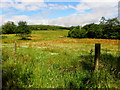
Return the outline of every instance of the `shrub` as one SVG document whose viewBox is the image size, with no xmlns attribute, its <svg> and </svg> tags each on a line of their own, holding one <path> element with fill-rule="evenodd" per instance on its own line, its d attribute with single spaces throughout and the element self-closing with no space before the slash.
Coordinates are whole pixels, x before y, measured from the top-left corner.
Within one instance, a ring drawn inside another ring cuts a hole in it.
<svg viewBox="0 0 120 90">
<path fill-rule="evenodd" d="M 29 35 L 30 37 L 31 29 L 27 26 L 27 22 L 23 21 L 20 21 L 18 22 L 17 33 L 19 37 L 20 35 L 21 39 L 25 40 L 28 39 Z"/>
<path fill-rule="evenodd" d="M 82 38 L 86 37 L 86 30 L 85 29 L 81 29 L 81 28 L 82 27 L 78 26 L 74 28 L 68 32 L 68 37 L 78 38 Z"/>
</svg>

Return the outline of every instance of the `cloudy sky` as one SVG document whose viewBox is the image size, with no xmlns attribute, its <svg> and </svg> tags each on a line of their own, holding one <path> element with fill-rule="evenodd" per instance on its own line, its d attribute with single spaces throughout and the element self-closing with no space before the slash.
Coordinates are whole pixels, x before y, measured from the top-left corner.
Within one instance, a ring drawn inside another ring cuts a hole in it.
<svg viewBox="0 0 120 90">
<path fill-rule="evenodd" d="M 103 16 L 107 18 L 117 17 L 118 15 L 118 0 L 103 0 L 105 1 L 99 0 L 2 0 L 2 1 L 0 0 L 0 25 L 1 25 L 8 21 L 13 21 L 16 23 L 19 21 L 27 21 L 29 25 L 30 24 L 38 24 L 38 25 L 42 24 L 57 25 L 66 26 L 83 25 L 89 23 L 98 23 L 101 17 Z"/>
</svg>

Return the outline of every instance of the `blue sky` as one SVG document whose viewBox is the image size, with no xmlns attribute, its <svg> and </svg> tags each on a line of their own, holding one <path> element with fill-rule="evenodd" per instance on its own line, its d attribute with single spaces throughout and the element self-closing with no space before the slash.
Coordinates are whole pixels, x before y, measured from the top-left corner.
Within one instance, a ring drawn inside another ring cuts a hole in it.
<svg viewBox="0 0 120 90">
<path fill-rule="evenodd" d="M 44 24 L 55 25 L 68 26 L 79 25 L 83 25 L 89 23 L 98 23 L 99 19 L 103 16 L 107 18 L 109 18 L 116 17 L 118 14 L 118 0 L 103 0 L 105 1 L 97 0 L 60 0 L 39 0 L 2 0 L 2 2 L 0 2 L 0 26 L 8 21 L 13 21 L 16 23 L 19 21 L 27 21 L 29 25 L 30 24 Z M 48 2 L 45 2 L 46 1 Z"/>
</svg>

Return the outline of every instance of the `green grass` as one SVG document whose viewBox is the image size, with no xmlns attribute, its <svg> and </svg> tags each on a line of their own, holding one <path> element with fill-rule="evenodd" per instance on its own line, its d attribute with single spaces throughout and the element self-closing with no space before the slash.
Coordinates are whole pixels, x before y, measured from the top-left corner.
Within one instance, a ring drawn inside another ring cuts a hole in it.
<svg viewBox="0 0 120 90">
<path fill-rule="evenodd" d="M 3 39 L 2 47 L 3 51 L 2 54 L 2 58 L 3 66 L 2 64 L 3 72 L 3 88 L 10 88 L 8 89 L 17 88 L 78 88 L 82 87 L 87 88 L 119 88 L 120 80 L 120 73 L 119 58 L 116 52 L 117 52 L 118 48 L 117 45 L 116 40 L 108 40 L 86 39 L 75 39 L 67 38 L 67 32 L 69 31 L 34 31 L 31 38 L 35 38 L 34 39 L 26 41 L 22 40 L 17 40 L 18 38 L 13 35 L 6 35 L 7 37 Z M 102 44 L 101 55 L 99 70 L 96 74 L 92 72 L 94 61 L 94 44 L 99 42 Z M 9 37 L 13 37 L 12 41 L 17 41 L 17 51 L 15 55 L 14 50 L 14 44 L 13 42 L 9 42 L 5 43 L 5 41 L 7 41 L 11 40 Z M 93 50 L 92 54 L 90 51 Z"/>
<path fill-rule="evenodd" d="M 67 36 L 68 30 L 61 30 L 63 31 L 59 30 L 61 31 L 32 31 L 31 37 L 29 38 L 35 38 L 37 39 L 27 40 L 25 41 L 27 42 L 34 42 L 38 41 L 51 40 L 63 38 L 66 38 Z M 14 34 L 2 34 L 4 35 L 0 35 L 1 36 L 4 43 L 13 43 L 14 41 L 21 42 L 19 41 L 23 41 L 25 40 L 20 40 L 20 37 L 19 37 Z"/>
</svg>

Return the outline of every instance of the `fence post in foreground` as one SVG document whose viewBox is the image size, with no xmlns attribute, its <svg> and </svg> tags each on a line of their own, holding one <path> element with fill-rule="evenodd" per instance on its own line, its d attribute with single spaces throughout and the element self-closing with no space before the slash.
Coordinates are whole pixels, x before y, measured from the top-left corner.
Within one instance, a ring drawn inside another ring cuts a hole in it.
<svg viewBox="0 0 120 90">
<path fill-rule="evenodd" d="M 14 53 L 16 59 L 17 48 L 17 44 L 15 40 L 14 45 Z"/>
<path fill-rule="evenodd" d="M 95 45 L 95 51 L 94 64 L 94 72 L 97 72 L 99 67 L 100 54 L 100 52 L 101 44 L 97 43 Z"/>
</svg>

